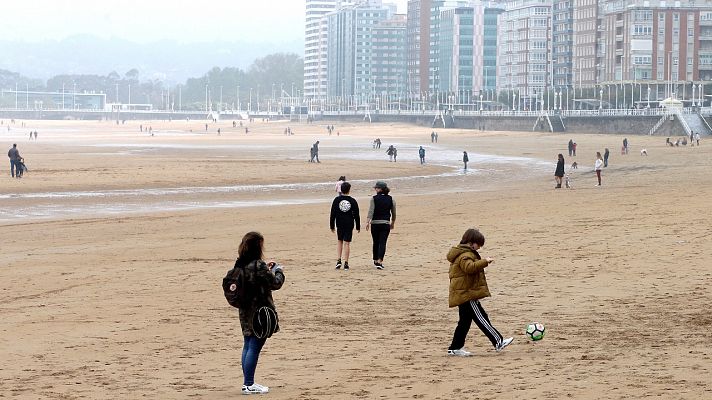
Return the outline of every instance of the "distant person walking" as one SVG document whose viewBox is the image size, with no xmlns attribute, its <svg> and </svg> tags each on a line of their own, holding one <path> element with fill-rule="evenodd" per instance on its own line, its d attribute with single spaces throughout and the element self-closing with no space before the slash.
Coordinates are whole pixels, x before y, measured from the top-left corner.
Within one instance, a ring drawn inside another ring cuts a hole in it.
<svg viewBox="0 0 712 400">
<path fill-rule="evenodd" d="M 244 379 L 242 389 L 242 394 L 263 394 L 268 392 L 270 388 L 254 383 L 254 377 L 260 353 L 268 337 L 279 331 L 278 322 L 274 321 L 274 326 L 268 327 L 263 326 L 260 316 L 265 307 L 276 312 L 271 316 L 277 316 L 272 295 L 272 291 L 280 289 L 285 281 L 282 265 L 272 262 L 267 263 L 262 260 L 263 256 L 264 238 L 259 232 L 249 232 L 243 238 L 238 250 L 238 258 L 235 263 L 235 267 L 243 269 L 245 296 L 245 304 L 239 308 L 240 323 L 244 341 L 241 362 Z"/>
<path fill-rule="evenodd" d="M 35 141 L 37 140 L 38 132 L 36 131 L 34 131 L 34 137 Z"/>
<path fill-rule="evenodd" d="M 555 188 L 561 188 L 564 175 L 565 175 L 565 162 L 564 157 L 560 152 L 557 159 L 557 163 L 554 176 L 555 176 L 555 180 L 556 184 Z"/>
<path fill-rule="evenodd" d="M 438 138 L 439 136 L 437 132 L 435 132 L 435 143 L 438 143 Z"/>
<path fill-rule="evenodd" d="M 596 174 L 598 183 L 596 186 L 600 187 L 601 185 L 601 173 L 602 167 L 604 163 L 600 152 L 596 152 L 596 158 L 594 167 Z"/>
<path fill-rule="evenodd" d="M 394 147 L 393 150 L 393 161 L 396 162 L 397 162 L 397 152 L 398 154 L 397 148 Z"/>
<path fill-rule="evenodd" d="M 449 274 L 449 307 L 458 307 L 459 313 L 459 320 L 453 336 L 452 342 L 447 351 L 447 355 L 467 357 L 472 354 L 464 348 L 467 335 L 473 321 L 491 342 L 498 353 L 514 341 L 512 337 L 505 339 L 491 323 L 487 314 L 481 305 L 480 300 L 490 296 L 484 270 L 495 260 L 488 257 L 483 260 L 477 251 L 485 245 L 485 239 L 481 232 L 475 229 L 467 229 L 463 235 L 459 244 L 451 248 L 447 255 L 447 259 L 450 263 Z"/>
<path fill-rule="evenodd" d="M 577 147 L 577 143 L 575 142 L 573 142 L 573 146 L 572 148 L 573 152 L 573 156 L 576 156 Z"/>
<path fill-rule="evenodd" d="M 390 145 L 387 150 L 386 152 L 389 156 L 389 161 L 392 162 L 393 160 L 393 154 L 395 150 L 394 146 L 392 145 Z"/>
<path fill-rule="evenodd" d="M 464 170 L 467 170 L 467 163 L 469 162 L 469 158 L 467 152 L 465 151 L 463 151 L 463 159 L 462 159 L 464 166 Z"/>
<path fill-rule="evenodd" d="M 385 256 L 387 241 L 390 231 L 395 228 L 396 214 L 396 204 L 394 199 L 389 195 L 390 191 L 386 183 L 382 181 L 377 181 L 374 187 L 376 194 L 371 198 L 369 208 L 367 220 L 366 231 L 370 229 L 373 242 L 373 261 L 375 268 L 380 270 L 384 269 L 383 260 Z"/>
<path fill-rule="evenodd" d="M 317 141 L 313 144 L 312 149 L 313 149 L 312 156 L 312 161 L 313 163 L 315 159 L 317 163 L 320 163 L 319 157 L 318 155 L 319 149 L 318 147 L 320 142 L 318 141 Z"/>
<path fill-rule="evenodd" d="M 610 153 L 608 148 L 605 148 L 603 157 L 604 163 L 603 168 L 604 166 L 604 168 L 608 166 L 608 160 Z"/>
<path fill-rule="evenodd" d="M 420 163 L 421 165 L 425 163 L 425 150 L 421 145 L 419 149 L 419 153 Z"/>
<path fill-rule="evenodd" d="M 11 171 L 11 175 L 14 179 L 17 174 L 19 179 L 19 166 L 18 164 L 22 157 L 21 157 L 18 149 L 17 148 L 17 144 L 13 144 L 13 146 L 8 152 L 8 156 L 10 160 Z"/>
<path fill-rule="evenodd" d="M 435 133 L 433 130 L 431 133 L 431 143 L 434 143 L 435 141 Z"/>
<path fill-rule="evenodd" d="M 628 154 L 629 149 L 628 148 L 628 142 L 627 138 L 624 138 L 623 140 L 623 144 L 622 153 L 624 154 Z"/>
<path fill-rule="evenodd" d="M 698 131 L 696 134 L 695 132 L 695 139 L 698 147 L 700 144 L 700 135 Z"/>
<path fill-rule="evenodd" d="M 568 143 L 568 153 L 569 157 L 573 156 L 573 153 L 574 143 L 572 139 L 570 139 Z"/>
<path fill-rule="evenodd" d="M 341 186 L 341 194 L 333 199 L 330 216 L 330 230 L 337 233 L 337 260 L 335 269 L 339 269 L 343 266 L 345 271 L 349 270 L 350 243 L 352 240 L 354 226 L 360 234 L 360 219 L 358 202 L 349 195 L 351 186 L 348 182 L 344 182 Z"/>
</svg>

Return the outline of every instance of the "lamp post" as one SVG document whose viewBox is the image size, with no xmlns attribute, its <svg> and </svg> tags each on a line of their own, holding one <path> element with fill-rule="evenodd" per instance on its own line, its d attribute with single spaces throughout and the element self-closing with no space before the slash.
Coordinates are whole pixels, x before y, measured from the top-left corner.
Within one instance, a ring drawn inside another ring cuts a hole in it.
<svg viewBox="0 0 712 400">
<path fill-rule="evenodd" d="M 698 87 L 699 105 L 701 107 L 705 106 L 704 105 L 703 86 L 703 85 L 701 82 Z"/>
<path fill-rule="evenodd" d="M 603 93 L 603 89 L 600 89 L 599 94 L 599 110 L 602 110 L 602 101 Z"/>
<path fill-rule="evenodd" d="M 481 93 L 479 96 L 480 101 L 480 105 L 479 109 L 481 113 L 483 110 L 483 96 Z"/>
<path fill-rule="evenodd" d="M 695 85 L 693 81 L 692 86 L 692 106 L 695 107 L 696 105 L 695 89 Z"/>
<path fill-rule="evenodd" d="M 650 97 L 651 89 L 648 83 L 647 92 L 647 104 L 646 108 L 650 109 Z"/>
</svg>

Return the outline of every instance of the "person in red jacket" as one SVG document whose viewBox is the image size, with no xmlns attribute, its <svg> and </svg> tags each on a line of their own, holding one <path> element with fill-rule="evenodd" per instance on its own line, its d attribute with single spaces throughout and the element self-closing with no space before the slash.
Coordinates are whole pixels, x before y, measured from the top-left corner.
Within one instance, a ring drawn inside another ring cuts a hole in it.
<svg viewBox="0 0 712 400">
<path fill-rule="evenodd" d="M 459 307 L 459 320 L 450 346 L 447 351 L 448 355 L 468 357 L 472 354 L 463 347 L 473 320 L 488 338 L 497 352 L 501 351 L 513 341 L 512 337 L 505 339 L 492 325 L 487 314 L 480 304 L 480 300 L 490 296 L 485 275 L 485 268 L 495 261 L 491 258 L 482 259 L 477 250 L 484 246 L 485 239 L 482 233 L 476 229 L 470 228 L 464 233 L 459 244 L 451 248 L 447 255 L 447 260 L 451 263 L 449 271 L 450 284 L 449 289 L 449 307 Z"/>
</svg>

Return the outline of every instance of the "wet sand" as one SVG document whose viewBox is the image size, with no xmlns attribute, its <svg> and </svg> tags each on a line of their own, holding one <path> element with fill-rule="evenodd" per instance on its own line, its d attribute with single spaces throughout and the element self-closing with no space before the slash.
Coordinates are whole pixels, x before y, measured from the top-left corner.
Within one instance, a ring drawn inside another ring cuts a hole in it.
<svg viewBox="0 0 712 400">
<path fill-rule="evenodd" d="M 392 125 L 336 125 L 341 137 L 328 136 L 322 125 L 291 124 L 296 136 L 284 137 L 285 123 L 252 123 L 249 136 L 226 121 L 212 126 L 210 134 L 197 134 L 204 122 L 152 122 L 156 137 L 138 132 L 139 122 L 28 122 L 27 130 L 38 129 L 39 142 L 28 142 L 24 134 L 2 136 L 7 146 L 16 141 L 31 170 L 20 182 L 6 177 L 0 185 L 0 224 L 3 234 L 0 278 L 6 283 L 0 294 L 0 398 L 230 398 L 239 394 L 241 338 L 237 316 L 221 295 L 219 282 L 234 260 L 241 235 L 254 228 L 266 235 L 267 257 L 284 263 L 288 282 L 275 296 L 283 330 L 267 342 L 257 370 L 257 381 L 272 388 L 269 399 L 381 398 L 705 398 L 711 394 L 710 266 L 712 146 L 666 148 L 662 137 L 630 136 L 631 154 L 620 156 L 622 136 L 576 135 L 579 169 L 571 171 L 574 189 L 552 189 L 556 153 L 565 154 L 568 172 L 572 159 L 566 155 L 567 135 L 439 130 L 439 144 L 430 144 L 430 128 Z M 447 250 L 469 226 L 478 226 L 488 238 L 482 254 L 497 259 L 486 273 L 493 297 L 482 302 L 496 328 L 516 341 L 502 353 L 496 353 L 474 325 L 466 342 L 473 358 L 448 358 L 445 353 L 457 320 L 457 310 L 447 308 Z M 389 241 L 384 271 L 374 271 L 370 259 L 370 234 L 355 234 L 349 272 L 334 271 L 335 238 L 328 228 L 328 209 L 335 179 L 341 174 L 354 181 L 353 195 L 365 209 L 373 181 L 387 179 L 398 202 L 399 219 Z M 603 187 L 596 188 L 592 166 L 596 150 L 611 149 L 610 166 L 603 171 Z M 547 336 L 539 343 L 528 342 L 522 332 L 526 323 L 536 320 L 546 324 Z M 321 164 L 306 163 L 310 144 L 319 139 Z M 399 147 L 399 163 L 389 163 L 384 149 L 392 142 Z M 463 174 L 457 156 L 467 149 L 472 171 Z M 418 165 L 417 146 L 426 145 L 428 165 Z M 369 146 L 376 136 L 384 141 L 379 154 Z M 23 218 L 12 217 L 17 209 L 26 210 Z M 270 206 L 243 203 L 273 201 Z M 33 216 L 32 207 L 48 212 Z M 638 155 L 643 146 L 650 156 Z"/>
</svg>

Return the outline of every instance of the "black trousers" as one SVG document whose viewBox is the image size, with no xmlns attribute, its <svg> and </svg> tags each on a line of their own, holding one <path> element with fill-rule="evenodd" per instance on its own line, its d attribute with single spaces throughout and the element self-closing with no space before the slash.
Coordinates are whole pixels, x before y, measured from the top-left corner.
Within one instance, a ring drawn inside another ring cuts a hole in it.
<svg viewBox="0 0 712 400">
<path fill-rule="evenodd" d="M 371 233 L 373 241 L 373 260 L 383 260 L 385 255 L 387 241 L 390 231 L 390 224 L 371 224 Z"/>
<path fill-rule="evenodd" d="M 466 338 L 473 320 L 479 328 L 488 338 L 496 349 L 502 343 L 503 337 L 492 325 L 487 314 L 480 304 L 479 300 L 471 300 L 458 306 L 459 310 L 459 320 L 449 350 L 456 350 L 464 347 Z"/>
</svg>

